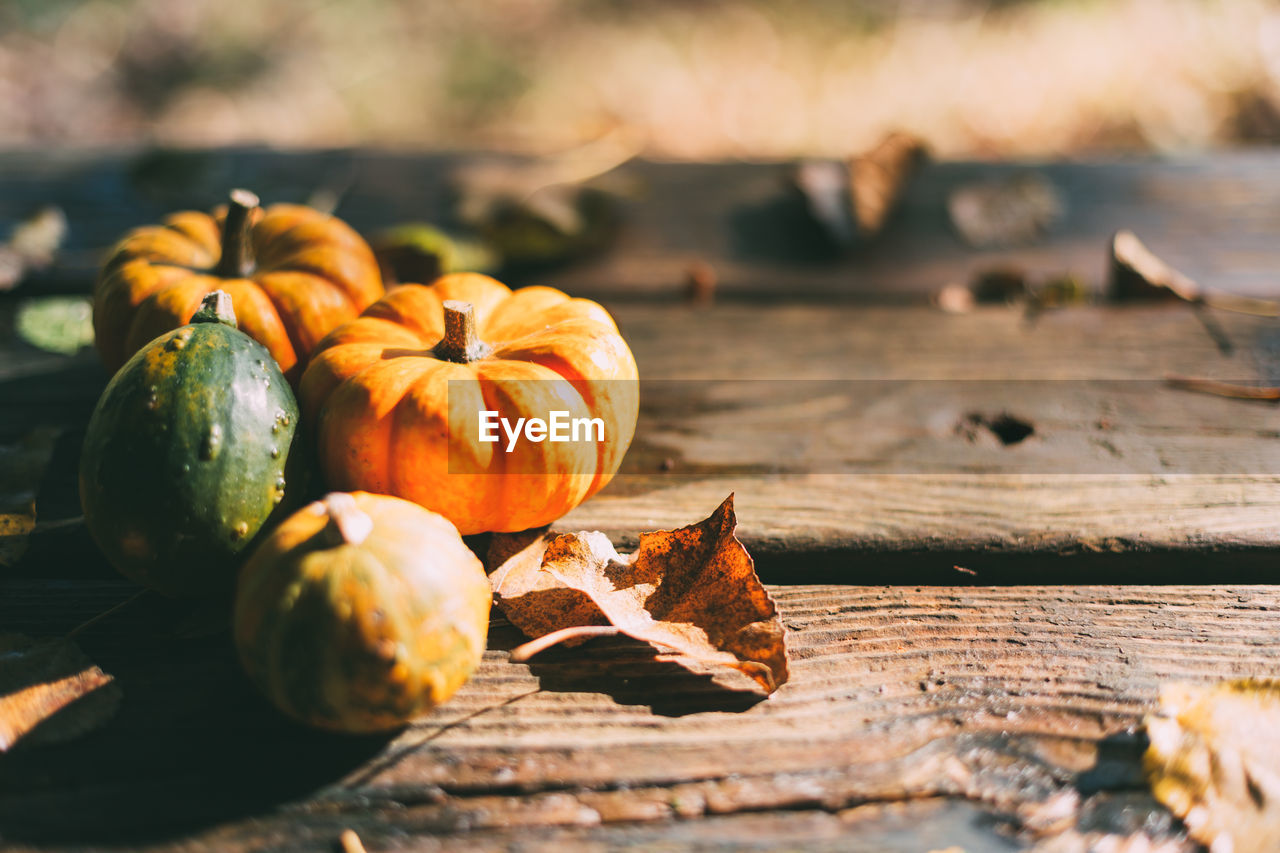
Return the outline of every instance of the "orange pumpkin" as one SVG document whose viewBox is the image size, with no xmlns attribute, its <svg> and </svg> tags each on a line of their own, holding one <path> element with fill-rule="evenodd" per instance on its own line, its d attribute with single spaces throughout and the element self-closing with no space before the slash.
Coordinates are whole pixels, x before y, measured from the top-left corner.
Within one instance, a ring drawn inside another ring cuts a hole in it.
<svg viewBox="0 0 1280 853">
<path fill-rule="evenodd" d="M 229 293 L 235 305 L 240 329 L 266 347 L 290 381 L 295 382 L 311 350 L 327 332 L 350 319 L 382 295 L 383 288 L 377 263 L 365 240 L 341 220 L 302 205 L 278 204 L 262 210 L 252 192 L 235 190 L 229 207 L 212 215 L 190 210 L 170 215 L 162 226 L 142 226 L 129 233 L 112 251 L 95 285 L 93 318 L 97 348 L 108 370 L 115 371 L 136 351 L 159 335 L 188 323 L 206 294 L 219 290 Z"/>
<path fill-rule="evenodd" d="M 407 284 L 394 289 L 357 319 L 336 329 L 319 346 L 298 388 L 305 415 L 318 425 L 318 453 L 331 487 L 398 495 L 446 516 L 465 534 L 487 531 L 517 531 L 550 523 L 601 489 L 614 475 L 633 436 L 638 409 L 637 372 L 633 357 L 609 314 L 599 304 L 543 286 L 513 291 L 492 278 L 469 272 L 441 277 L 430 286 Z M 514 425 L 519 417 L 547 419 L 555 409 L 567 412 L 570 419 L 598 419 L 604 429 L 568 442 L 522 440 L 508 453 L 508 438 L 499 431 L 499 442 L 480 441 L 481 411 L 490 411 Z"/>
<path fill-rule="evenodd" d="M 234 609 L 233 634 L 239 657 L 249 677 L 281 711 L 317 727 L 346 732 L 372 732 L 396 728 L 450 698 L 471 675 L 484 653 L 492 591 L 481 564 L 448 521 L 407 501 L 382 495 L 334 493 L 290 516 L 260 545 L 240 572 Z"/>
</svg>

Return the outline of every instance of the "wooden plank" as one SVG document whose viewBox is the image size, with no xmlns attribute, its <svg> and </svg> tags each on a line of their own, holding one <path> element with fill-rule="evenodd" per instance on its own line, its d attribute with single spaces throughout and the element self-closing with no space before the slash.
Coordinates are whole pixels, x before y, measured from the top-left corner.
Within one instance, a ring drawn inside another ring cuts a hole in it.
<svg viewBox="0 0 1280 853">
<path fill-rule="evenodd" d="M 721 297 L 785 300 L 919 299 L 948 283 L 995 266 L 1020 266 L 1033 275 L 1073 273 L 1095 288 L 1104 286 L 1107 238 L 1118 228 L 1133 228 L 1157 253 L 1205 284 L 1243 293 L 1280 294 L 1280 251 L 1273 236 L 1280 230 L 1280 215 L 1272 201 L 1280 191 L 1280 153 L 1263 150 L 1166 161 L 1146 159 L 1086 163 L 931 163 L 909 185 L 900 211 L 880 239 L 845 256 L 834 251 L 787 188 L 788 163 L 693 164 L 635 161 L 610 176 L 609 183 L 621 190 L 622 231 L 608 253 L 569 268 L 522 274 L 514 283 L 551 283 L 581 295 L 609 298 L 678 299 L 689 261 L 700 258 L 718 271 Z M 169 210 L 217 204 L 231 186 L 250 185 L 267 201 L 303 201 L 319 187 L 344 191 L 338 213 L 366 232 L 409 220 L 450 221 L 450 177 L 460 164 L 477 162 L 482 157 L 340 150 L 283 152 L 252 148 L 212 151 L 11 151 L 0 157 L 0 231 L 41 204 L 58 203 L 69 213 L 71 233 L 65 258 L 38 286 L 43 289 L 84 290 L 102 251 L 130 226 L 156 221 Z M 963 243 L 947 220 L 945 201 L 954 188 L 974 181 L 997 180 L 1030 170 L 1041 172 L 1061 191 L 1066 214 L 1042 243 L 1021 248 L 974 250 Z"/>
<path fill-rule="evenodd" d="M 1223 315 L 1221 321 L 1238 348 L 1231 358 L 1221 355 L 1192 312 L 1178 305 L 1123 309 L 1081 308 L 1049 313 L 1030 326 L 1016 309 L 992 308 L 956 318 L 924 307 L 718 306 L 708 310 L 623 303 L 613 306 L 644 375 L 640 426 L 622 472 L 606 490 L 558 523 L 563 529 L 600 529 L 628 545 L 639 531 L 680 526 L 706 516 L 729 492 L 736 492 L 743 537 L 756 553 L 767 579 L 956 582 L 955 563 L 976 571 L 988 582 L 1047 580 L 1174 579 L 1265 580 L 1272 576 L 1280 510 L 1280 442 L 1271 405 L 1194 394 L 1164 386 L 1160 378 L 1171 371 L 1246 381 L 1275 374 L 1274 331 L 1269 321 Z M 0 435 L 9 440 L 42 423 L 81 429 L 106 378 L 90 352 L 73 359 L 36 358 L 16 377 L 0 380 Z M 74 508 L 77 435 L 69 432 L 44 499 Z M 994 417 L 1011 413 L 1035 431 L 1010 446 L 970 416 Z M 848 554 L 876 555 L 850 577 Z"/>
<path fill-rule="evenodd" d="M 497 843 L 529 832 L 554 842 L 556 826 L 575 831 L 569 838 L 668 837 L 680 848 L 715 830 L 678 825 L 690 817 L 768 812 L 758 831 L 795 825 L 796 812 L 815 811 L 842 818 L 857 804 L 939 796 L 958 798 L 1029 837 L 1060 832 L 1096 818 L 1099 803 L 1143 788 L 1139 768 L 1142 740 L 1134 735 L 1162 683 L 1266 675 L 1280 665 L 1280 593 L 1275 586 L 1151 587 L 808 587 L 773 587 L 789 635 L 793 679 L 769 700 L 720 688 L 710 674 L 655 662 L 634 642 L 598 641 L 515 665 L 507 657 L 518 633 L 496 618 L 482 667 L 454 700 L 392 739 L 335 737 L 304 731 L 269 712 L 240 676 L 224 636 L 184 639 L 174 633 L 182 614 L 154 598 L 144 599 L 79 637 L 88 655 L 117 678 L 126 697 L 118 717 L 96 734 L 70 744 L 13 752 L 0 763 L 0 841 L 22 844 L 121 843 L 165 851 L 203 840 L 225 849 L 323 848 L 348 826 L 382 846 L 439 837 Z M 0 584 L 0 621 L 15 631 L 59 632 L 130 592 L 125 583 L 64 586 L 46 580 Z M 799 832 L 830 841 L 840 823 L 822 819 Z M 1141 795 L 1128 805 L 1154 812 Z"/>
</svg>

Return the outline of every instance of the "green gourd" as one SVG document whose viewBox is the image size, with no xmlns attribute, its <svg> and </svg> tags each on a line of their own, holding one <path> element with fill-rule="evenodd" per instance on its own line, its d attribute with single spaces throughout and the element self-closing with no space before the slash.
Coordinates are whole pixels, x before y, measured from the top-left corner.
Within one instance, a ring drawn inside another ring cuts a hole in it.
<svg viewBox="0 0 1280 853">
<path fill-rule="evenodd" d="M 139 350 L 111 379 L 90 418 L 79 467 L 80 496 L 88 531 L 111 563 L 123 574 L 168 596 L 191 596 L 230 590 L 241 555 L 285 497 L 287 462 L 298 421 L 298 406 L 287 381 L 265 347 L 238 330 L 229 295 L 219 290 L 208 295 L 189 324 L 161 335 Z"/>
</svg>

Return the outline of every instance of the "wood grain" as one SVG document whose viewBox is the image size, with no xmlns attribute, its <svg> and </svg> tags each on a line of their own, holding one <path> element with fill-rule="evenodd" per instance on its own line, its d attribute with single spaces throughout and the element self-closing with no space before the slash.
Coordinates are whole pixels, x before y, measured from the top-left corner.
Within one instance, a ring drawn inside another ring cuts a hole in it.
<svg viewBox="0 0 1280 853">
<path fill-rule="evenodd" d="M 953 317 L 926 307 L 724 305 L 705 309 L 622 303 L 614 311 L 640 365 L 642 410 L 637 436 L 615 482 L 557 524 L 561 530 L 600 529 L 628 547 L 640 531 L 681 526 L 703 518 L 730 492 L 736 493 L 741 532 L 769 581 L 956 582 L 955 563 L 976 571 L 985 582 L 1140 580 L 1266 580 L 1275 576 L 1274 552 L 1280 541 L 1280 435 L 1272 405 L 1196 394 L 1164 386 L 1163 375 L 1180 372 L 1249 382 L 1277 374 L 1275 321 L 1222 315 L 1223 327 L 1237 344 L 1234 356 L 1221 355 L 1192 312 L 1179 305 L 1118 309 L 1087 307 L 1051 312 L 1030 325 L 1016 308 L 992 308 Z M 0 434 L 12 440 L 31 428 L 50 423 L 70 428 L 59 481 L 46 484 L 50 500 L 74 505 L 75 438 L 107 378 L 88 351 L 74 360 L 25 355 L 23 375 L 0 380 Z M 970 419 L 1013 414 L 1035 430 L 1024 440 L 1005 446 L 990 427 Z"/>
<path fill-rule="evenodd" d="M 73 746 L 14 752 L 0 767 L 0 839 L 38 843 L 121 840 L 168 850 L 172 835 L 238 849 L 274 849 L 285 842 L 319 850 L 348 825 L 377 847 L 409 835 L 497 841 L 516 828 L 576 827 L 585 841 L 595 827 L 647 822 L 688 840 L 705 830 L 681 829 L 670 822 L 701 816 L 816 811 L 841 816 L 860 803 L 943 796 L 965 800 L 1029 838 L 1075 827 L 1095 810 L 1093 800 L 1141 790 L 1138 728 L 1163 682 L 1266 675 L 1280 666 L 1280 591 L 1273 587 L 878 587 L 808 586 L 772 588 L 790 635 L 794 677 L 772 698 L 724 690 L 707 673 L 654 662 L 638 644 L 606 639 L 516 665 L 507 659 L 518 633 L 498 619 L 480 671 L 452 702 L 390 741 L 333 737 L 302 731 L 264 708 L 235 668 L 224 636 L 185 639 L 175 636 L 172 608 L 146 600 L 79 637 L 87 653 L 117 678 L 128 700 L 116 722 Z M 17 629 L 55 629 L 128 590 L 125 584 L 83 586 L 76 607 L 48 581 L 4 584 L 0 617 Z M 801 831 L 820 837 L 840 824 L 820 821 Z"/>
<path fill-rule="evenodd" d="M 716 271 L 721 297 L 779 300 L 920 300 L 946 284 L 993 267 L 1019 267 L 1033 276 L 1075 274 L 1096 290 L 1105 286 L 1107 241 L 1115 230 L 1131 228 L 1158 254 L 1202 284 L 1240 293 L 1280 295 L 1280 249 L 1274 240 L 1280 218 L 1273 201 L 1280 189 L 1280 153 L 1263 150 L 1166 161 L 1151 159 L 1080 163 L 930 163 L 908 185 L 903 202 L 879 239 L 850 254 L 840 254 L 806 216 L 801 200 L 788 189 L 791 163 L 700 164 L 635 161 L 607 177 L 605 183 L 619 192 L 623 229 L 609 253 L 568 269 L 522 273 L 517 283 L 549 283 L 592 297 L 650 299 L 677 298 L 691 260 L 699 259 Z M 223 150 L 13 151 L 0 158 L 0 230 L 43 204 L 56 203 L 65 208 L 72 228 L 63 262 L 41 281 L 45 289 L 85 289 L 101 253 L 129 227 L 156 221 L 169 210 L 217 205 L 234 185 L 251 187 L 266 201 L 303 201 L 318 188 L 342 193 L 338 214 L 366 232 L 414 219 L 448 223 L 451 207 L 450 179 L 458 166 L 483 157 L 343 150 L 282 152 L 251 148 Z M 945 202 L 952 190 L 967 183 L 1004 178 L 1027 171 L 1043 173 L 1063 197 L 1065 215 L 1043 242 L 1022 248 L 974 250 L 963 243 L 947 220 Z"/>
</svg>

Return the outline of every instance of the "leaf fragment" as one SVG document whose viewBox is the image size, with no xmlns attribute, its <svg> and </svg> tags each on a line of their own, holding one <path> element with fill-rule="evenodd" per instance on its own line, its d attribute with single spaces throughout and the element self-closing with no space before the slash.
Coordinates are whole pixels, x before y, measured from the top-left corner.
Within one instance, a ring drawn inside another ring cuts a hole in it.
<svg viewBox="0 0 1280 853">
<path fill-rule="evenodd" d="M 906 133 L 895 132 L 888 134 L 868 150 L 849 158 L 847 162 L 813 161 L 802 163 L 795 172 L 794 181 L 804 198 L 811 215 L 837 243 L 847 246 L 875 237 L 883 230 L 917 168 L 927 158 L 927 149 L 922 139 Z"/>
<path fill-rule="evenodd" d="M 1280 735 L 1280 681 L 1247 679 L 1208 686 L 1175 683 L 1162 686 L 1159 712 L 1145 718 L 1150 743 L 1143 765 L 1154 795 L 1185 823 L 1191 836 L 1212 850 L 1245 853 L 1280 850 Z"/>
<path fill-rule="evenodd" d="M 15 323 L 17 333 L 24 341 L 40 349 L 65 355 L 73 355 L 83 347 L 91 345 L 94 339 L 92 323 L 92 303 L 87 297 L 52 296 L 27 300 L 19 306 Z"/>
<path fill-rule="evenodd" d="M 489 556 L 497 603 L 512 623 L 534 639 L 557 632 L 572 641 L 615 630 L 674 654 L 674 661 L 685 659 L 737 669 L 770 694 L 788 679 L 784 629 L 774 602 L 756 576 L 752 558 L 735 535 L 736 521 L 731 494 L 707 520 L 676 530 L 641 534 L 639 548 L 634 554 L 620 555 L 602 532 L 584 532 L 551 536 L 530 533 L 520 540 L 496 536 Z"/>
<path fill-rule="evenodd" d="M 0 245 L 0 292 L 12 289 L 22 281 L 28 271 L 44 269 L 52 264 L 66 237 L 68 229 L 65 213 L 57 206 L 45 206 L 14 226 L 7 242 Z"/>
<path fill-rule="evenodd" d="M 47 741 L 66 740 L 88 732 L 104 722 L 113 714 L 119 704 L 119 690 L 112 677 L 91 662 L 73 641 L 66 639 L 36 642 L 23 635 L 0 634 L 0 753 L 5 752 L 25 737 Z"/>
<path fill-rule="evenodd" d="M 13 445 L 0 445 L 0 568 L 7 568 L 16 564 L 26 549 L 28 538 L 36 526 L 36 493 L 47 466 L 51 458 L 61 429 L 45 427 L 33 430 Z"/>
<path fill-rule="evenodd" d="M 482 243 L 450 234 L 428 223 L 412 222 L 393 227 L 375 236 L 371 243 L 385 281 L 392 283 L 418 282 L 427 283 L 444 274 L 455 272 L 492 272 L 497 268 L 498 260 L 494 252 Z"/>
</svg>

